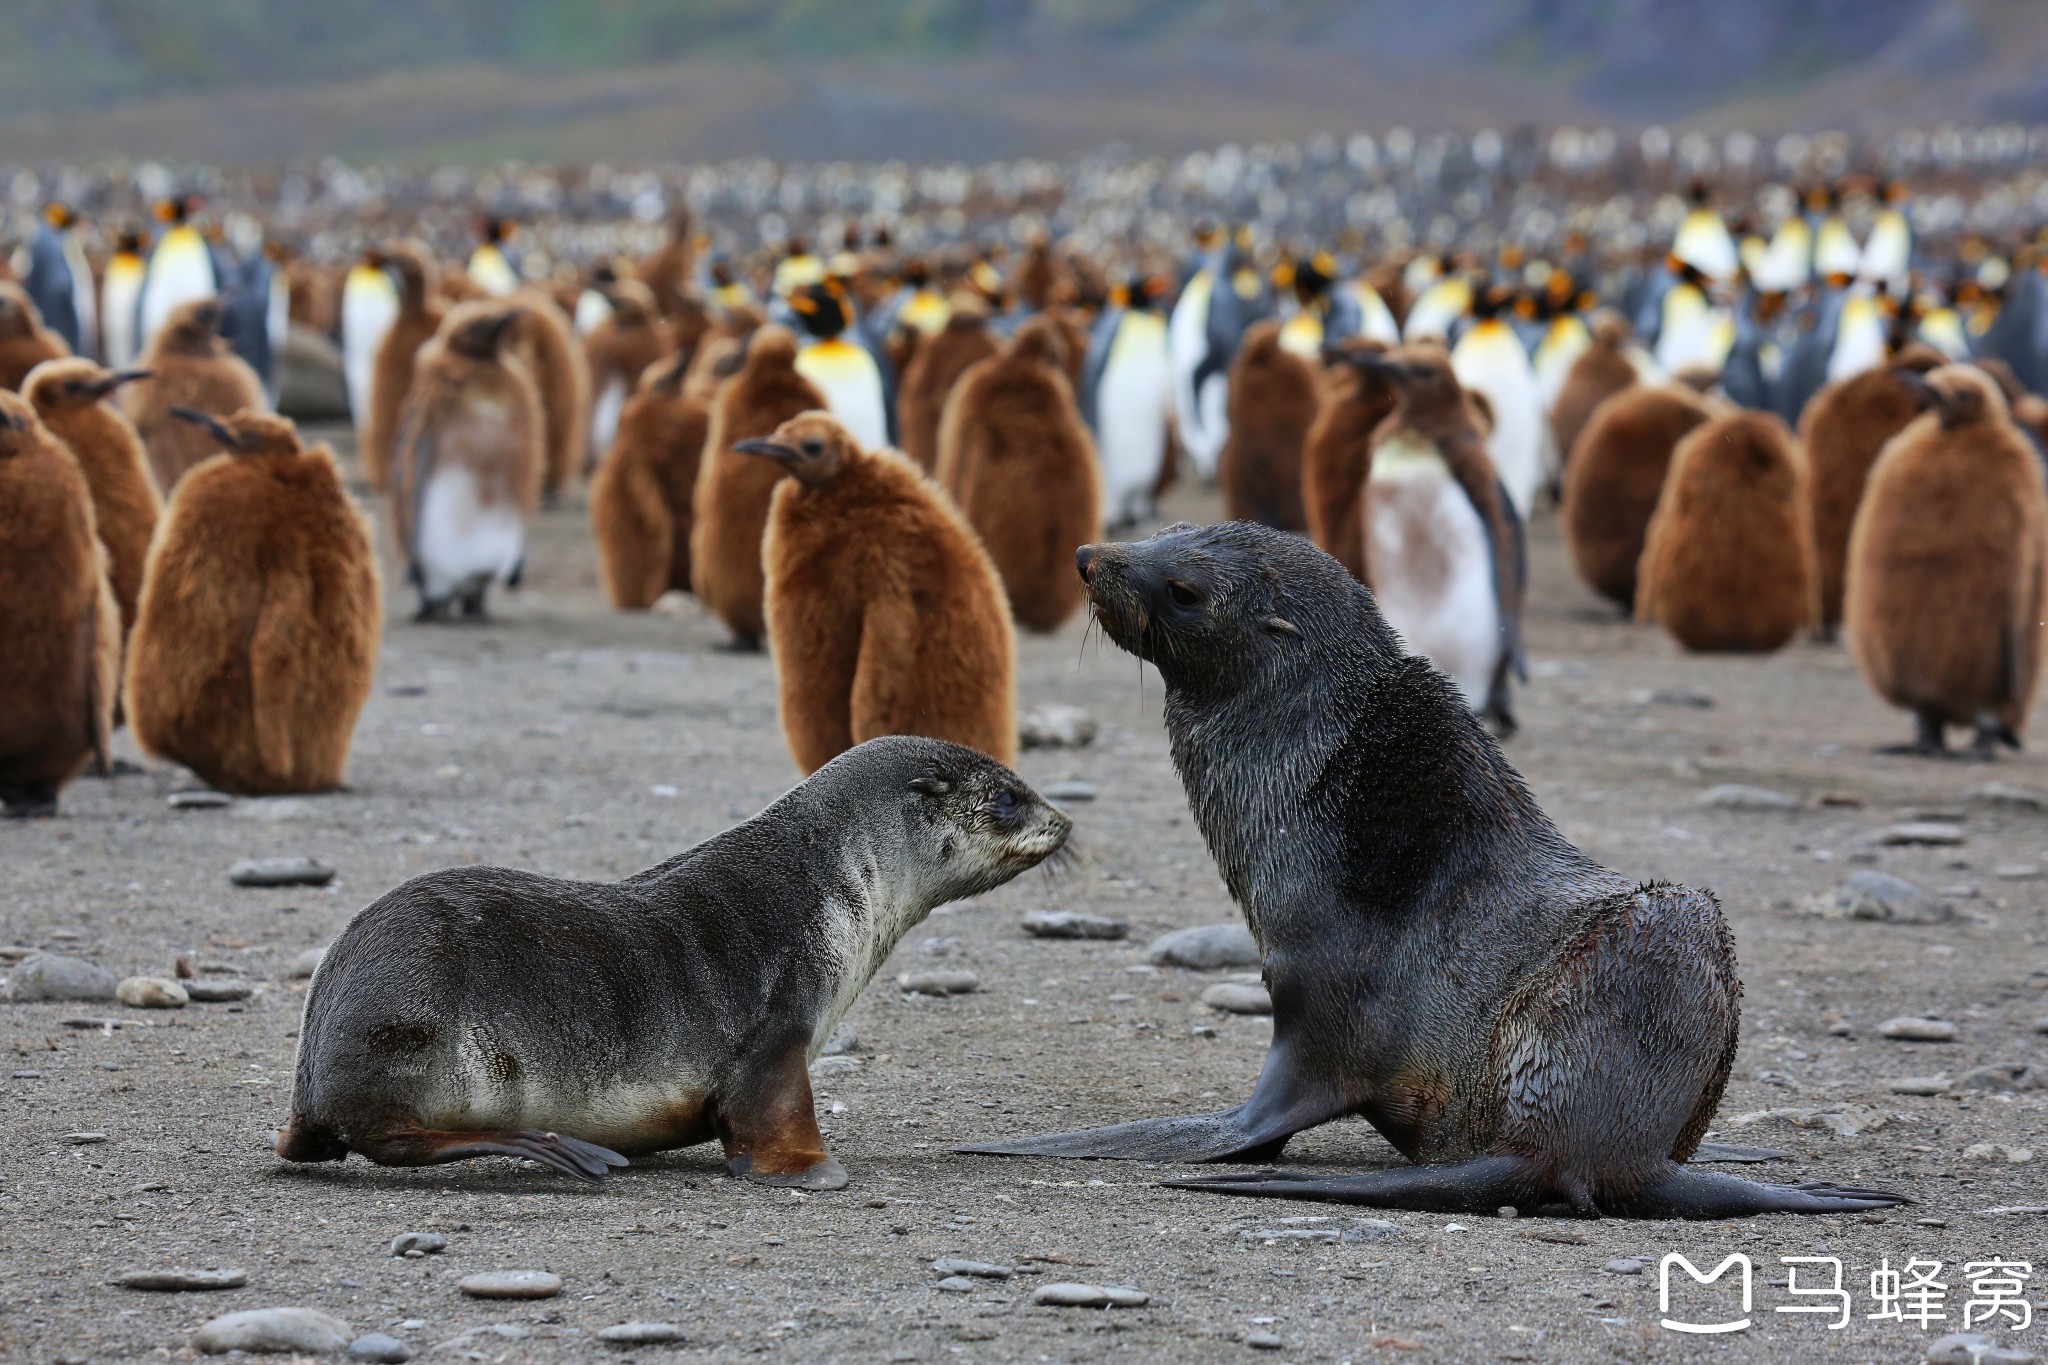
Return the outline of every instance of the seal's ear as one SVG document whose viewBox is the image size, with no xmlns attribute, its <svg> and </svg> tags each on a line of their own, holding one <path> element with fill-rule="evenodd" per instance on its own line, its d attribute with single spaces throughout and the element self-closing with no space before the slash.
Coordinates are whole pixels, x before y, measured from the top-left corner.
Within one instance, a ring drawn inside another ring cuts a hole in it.
<svg viewBox="0 0 2048 1365">
<path fill-rule="evenodd" d="M 951 792 L 953 783 L 933 773 L 912 779 L 909 784 L 910 789 L 931 796 L 943 796 Z"/>
<path fill-rule="evenodd" d="M 1276 615 L 1266 619 L 1265 625 L 1268 629 L 1275 633 L 1299 637 L 1300 633 L 1297 627 L 1285 618 Z"/>
</svg>

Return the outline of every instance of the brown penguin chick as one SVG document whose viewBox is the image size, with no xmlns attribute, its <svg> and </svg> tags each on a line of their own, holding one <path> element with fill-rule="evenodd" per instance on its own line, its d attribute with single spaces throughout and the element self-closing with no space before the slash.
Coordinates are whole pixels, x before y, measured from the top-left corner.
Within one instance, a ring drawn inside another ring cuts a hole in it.
<svg viewBox="0 0 2048 1365">
<path fill-rule="evenodd" d="M 0 281 L 0 388 L 18 391 L 29 372 L 44 361 L 71 356 L 70 348 L 60 335 L 44 326 L 39 311 L 24 288 L 12 282 Z"/>
<path fill-rule="evenodd" d="M 1930 348 L 1916 345 L 1903 350 L 1886 364 L 1821 388 L 1801 413 L 1800 430 L 1808 461 L 1821 600 L 1820 632 L 1830 637 L 1842 619 L 1845 575 L 1850 534 L 1868 475 L 1884 446 L 1920 413 L 1916 392 L 1907 375 L 1923 375 L 1940 366 L 1942 357 Z"/>
<path fill-rule="evenodd" d="M 1024 322 L 1002 355 L 979 362 L 961 378 L 946 406 L 940 432 L 939 478 L 980 539 L 1003 582 L 1016 623 L 1033 632 L 1052 632 L 1080 606 L 1086 587 L 1073 570 L 1075 551 L 1097 533 L 1101 524 L 1098 462 L 1094 442 L 1079 412 L 1064 366 L 1065 342 L 1056 321 L 1040 315 Z"/>
<path fill-rule="evenodd" d="M 422 243 L 407 241 L 388 246 L 382 254 L 386 268 L 398 283 L 399 311 L 380 343 L 373 367 L 366 425 L 359 444 L 359 453 L 370 488 L 381 493 L 388 487 L 392 443 L 421 348 L 437 333 L 449 307 L 439 294 L 438 268 L 429 250 Z"/>
<path fill-rule="evenodd" d="M 514 337 L 527 314 L 525 306 L 495 297 L 451 307 L 439 334 L 421 352 L 394 442 L 390 489 L 395 545 L 420 596 L 419 619 L 443 619 L 457 605 L 468 618 L 483 616 L 487 589 L 495 583 L 517 585 L 523 566 L 526 529 L 538 507 L 546 449 L 544 409 L 531 374 L 514 353 Z"/>
<path fill-rule="evenodd" d="M 107 556 L 96 531 L 91 490 L 77 461 L 18 394 L 0 394 L 0 633 L 7 643 L 0 650 L 0 806 L 10 818 L 56 814 L 58 793 L 92 761 L 105 771 L 118 689 L 121 631 L 118 609 L 106 574 Z"/>
<path fill-rule="evenodd" d="M 1695 652 L 1766 652 L 1778 649 L 1818 616 L 1817 573 L 1804 457 L 1789 429 L 1775 414 L 1743 410 L 1711 418 L 1682 438 L 1674 452 L 1647 534 L 1637 576 L 1636 619 L 1659 622 L 1684 647 Z"/>
<path fill-rule="evenodd" d="M 1249 328 L 1229 370 L 1229 432 L 1219 458 L 1218 473 L 1226 519 L 1254 521 L 1283 530 L 1300 531 L 1306 528 L 1301 469 L 1304 443 L 1319 408 L 1316 375 L 1308 361 L 1280 346 L 1281 323 L 1270 319 Z"/>
<path fill-rule="evenodd" d="M 644 373 L 675 351 L 673 330 L 659 314 L 652 291 L 635 280 L 621 280 L 603 290 L 613 313 L 583 337 L 582 342 L 593 401 L 593 415 L 588 468 L 593 468 L 607 456 L 612 441 L 620 433 L 622 409 Z"/>
<path fill-rule="evenodd" d="M 811 411 L 779 426 L 770 438 L 742 440 L 733 448 L 791 474 L 775 492 L 765 547 L 768 624 L 778 668 L 782 725 L 794 759 L 807 775 L 847 749 L 877 736 L 909 733 L 963 744 L 1008 764 L 1015 752 L 1014 642 L 996 569 L 958 510 L 922 472 L 895 451 L 863 449 L 834 417 Z"/>
<path fill-rule="evenodd" d="M 1353 355 L 1377 355 L 1385 349 L 1380 343 L 1364 341 L 1324 348 L 1331 369 L 1320 406 L 1304 442 L 1302 460 L 1303 503 L 1307 533 L 1313 542 L 1337 559 L 1357 581 L 1368 581 L 1360 506 L 1369 470 L 1372 433 L 1393 410 L 1398 392 L 1380 371 L 1350 362 Z"/>
<path fill-rule="evenodd" d="M 1685 436 L 1712 415 L 1693 390 L 1674 384 L 1661 386 L 1632 385 L 1615 393 L 1595 410 L 1578 438 L 1576 453 L 1564 469 L 1560 515 L 1563 532 L 1575 569 L 1590 588 L 1629 611 L 1635 603 L 1638 570 L 1648 526 L 1656 509 L 1674 449 Z"/>
<path fill-rule="evenodd" d="M 154 545 L 126 665 L 125 697 L 133 734 L 147 752 L 186 765 L 217 789 L 250 794 L 326 791 L 341 784 L 357 716 L 370 693 L 382 626 L 381 589 L 367 520 L 346 493 L 331 452 L 323 445 L 306 449 L 289 419 L 251 409 L 220 418 L 186 408 L 182 415 L 227 452 L 193 469 L 174 494 Z"/>
<path fill-rule="evenodd" d="M 702 316 L 701 303 L 692 296 L 692 269 L 695 252 L 692 216 L 684 209 L 670 220 L 666 239 L 660 247 L 639 261 L 634 270 L 635 281 L 649 290 L 655 306 L 663 317 L 674 319 L 681 317 L 693 308 Z"/>
<path fill-rule="evenodd" d="M 1014 287 L 1019 302 L 1028 312 L 1041 313 L 1054 303 L 1060 280 L 1060 267 L 1054 256 L 1051 241 L 1041 232 L 1028 245 L 1024 259 L 1018 266 Z"/>
<path fill-rule="evenodd" d="M 749 306 L 726 310 L 710 325 L 690 353 L 682 392 L 684 396 L 705 404 L 709 408 L 720 385 L 739 371 L 744 362 L 746 342 L 765 322 L 759 309 Z"/>
<path fill-rule="evenodd" d="M 2001 742 L 2017 748 L 2039 680 L 2043 645 L 2043 577 L 2048 561 L 2048 504 L 2034 450 L 2009 416 L 1993 381 L 1972 366 L 1950 364 L 1914 380 L 1930 412 L 1917 418 L 1886 445 L 1870 474 L 1849 540 L 1844 620 L 1857 663 L 1878 695 L 1916 715 L 1917 739 L 1911 752 L 1940 753 L 1947 725 L 1974 726 L 1978 756 L 1989 757 Z"/>
<path fill-rule="evenodd" d="M 738 442 L 770 435 L 796 415 L 826 407 L 824 395 L 796 371 L 797 338 L 787 328 L 761 327 L 747 340 L 742 368 L 715 395 L 695 492 L 690 538 L 692 591 L 732 631 L 734 649 L 757 650 L 765 628 L 763 542 L 776 485 L 787 472 L 775 463 L 734 452 Z"/>
<path fill-rule="evenodd" d="M 947 400 L 961 376 L 972 367 L 999 354 L 1002 346 L 989 329 L 986 309 L 978 301 L 970 306 L 956 306 L 938 334 L 918 340 L 904 369 L 897 399 L 901 448 L 922 470 L 937 470 L 940 426 Z M 916 335 L 914 328 L 904 328 L 906 335 Z"/>
<path fill-rule="evenodd" d="M 550 296 L 538 290 L 522 289 L 508 300 L 525 309 L 516 328 L 515 350 L 533 378 L 541 403 L 544 421 L 543 497 L 550 501 L 557 498 L 575 472 L 584 467 L 589 438 L 590 382 L 582 350 L 577 344 L 569 318 Z"/>
<path fill-rule="evenodd" d="M 617 439 L 592 480 L 589 505 L 605 589 L 614 606 L 623 610 L 647 609 L 667 590 L 690 591 L 690 538 L 694 491 L 709 424 L 708 408 L 682 393 L 686 361 L 678 355 L 651 368 L 622 411 Z"/>
<path fill-rule="evenodd" d="M 1628 324 L 1616 313 L 1603 310 L 1592 322 L 1590 330 L 1592 344 L 1573 361 L 1551 410 L 1550 421 L 1560 458 L 1568 470 L 1576 443 L 1594 413 L 1610 397 L 1640 382 L 1638 372 L 1626 353 L 1631 334 Z"/>
<path fill-rule="evenodd" d="M 210 433 L 172 414 L 180 406 L 219 416 L 263 406 L 261 383 L 252 368 L 231 350 L 218 331 L 226 312 L 222 301 L 216 297 L 189 302 L 174 310 L 150 340 L 139 365 L 152 373 L 151 382 L 126 388 L 120 395 L 121 406 L 142 438 L 158 488 L 168 498 L 183 472 L 216 453 L 217 447 Z"/>
<path fill-rule="evenodd" d="M 21 390 L 47 428 L 71 450 L 91 490 L 97 532 L 108 553 L 110 581 L 117 601 L 124 635 L 133 625 L 149 546 L 163 506 L 150 472 L 140 437 L 131 423 L 105 399 L 123 384 L 148 377 L 147 371 L 112 372 L 86 359 L 66 358 L 44 362 L 29 374 Z"/>
</svg>

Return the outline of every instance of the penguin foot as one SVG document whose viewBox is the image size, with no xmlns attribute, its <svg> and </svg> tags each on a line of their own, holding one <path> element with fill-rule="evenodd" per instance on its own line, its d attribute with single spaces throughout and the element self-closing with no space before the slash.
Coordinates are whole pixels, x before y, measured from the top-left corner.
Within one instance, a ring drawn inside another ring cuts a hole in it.
<svg viewBox="0 0 2048 1365">
<path fill-rule="evenodd" d="M 757 654 L 762 652 L 761 640 L 758 634 L 735 632 L 731 638 L 713 647 L 721 652 L 739 654 Z"/>
<path fill-rule="evenodd" d="M 452 616 L 453 603 L 444 600 L 432 602 L 422 600 L 412 620 L 416 623 L 441 623 L 449 621 Z"/>
<path fill-rule="evenodd" d="M 58 811 L 57 794 L 53 786 L 48 792 L 21 790 L 0 795 L 0 816 L 9 819 L 44 819 L 57 817 Z"/>
<path fill-rule="evenodd" d="M 109 779 L 127 776 L 141 775 L 147 771 L 142 766 L 121 758 L 113 758 L 108 763 L 96 767 L 92 772 L 92 776 Z"/>
</svg>

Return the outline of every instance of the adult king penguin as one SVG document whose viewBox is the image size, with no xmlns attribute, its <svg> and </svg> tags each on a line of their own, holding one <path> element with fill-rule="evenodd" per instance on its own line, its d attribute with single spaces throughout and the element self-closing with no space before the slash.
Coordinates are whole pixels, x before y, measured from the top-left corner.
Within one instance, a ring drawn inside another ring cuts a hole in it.
<svg viewBox="0 0 2048 1365">
<path fill-rule="evenodd" d="M 806 339 L 796 355 L 795 370 L 826 396 L 828 408 L 839 419 L 859 445 L 871 449 L 889 446 L 888 407 L 882 373 L 873 355 L 847 336 L 853 322 L 853 305 L 838 281 L 829 279 L 798 287 L 787 300 Z"/>
<path fill-rule="evenodd" d="M 118 236 L 113 253 L 105 265 L 101 282 L 100 311 L 105 361 L 116 370 L 130 368 L 140 354 L 145 339 L 137 334 L 137 323 L 140 294 L 147 267 L 142 235 L 133 231 L 125 231 Z"/>
<path fill-rule="evenodd" d="M 1487 440 L 1488 453 L 1518 516 L 1526 521 L 1544 477 L 1543 453 L 1546 417 L 1541 394 L 1527 350 L 1500 312 L 1507 300 L 1504 290 L 1488 289 L 1474 300 L 1475 320 L 1451 351 L 1450 363 L 1459 386 L 1482 395 L 1491 411 L 1493 428 Z"/>
<path fill-rule="evenodd" d="M 1197 236 L 1203 253 L 1168 317 L 1168 343 L 1172 362 L 1175 415 L 1180 442 L 1204 481 L 1214 479 L 1228 429 L 1228 368 L 1246 328 L 1270 311 L 1270 299 L 1250 259 L 1252 240 L 1247 229 L 1227 237 Z"/>
<path fill-rule="evenodd" d="M 366 433 L 371 426 L 372 398 L 378 356 L 385 337 L 397 319 L 402 305 L 399 284 L 388 271 L 382 251 L 366 251 L 344 278 L 341 305 L 341 334 L 345 385 L 350 407 L 352 423 L 358 433 Z"/>
<path fill-rule="evenodd" d="M 1151 514 L 1168 453 L 1173 402 L 1173 382 L 1166 321 L 1157 308 L 1168 283 L 1161 278 L 1119 285 L 1092 330 L 1078 397 L 1083 417 L 1095 433 L 1102 474 L 1104 515 L 1109 527 L 1126 527 Z"/>
<path fill-rule="evenodd" d="M 67 204 L 56 201 L 46 206 L 28 248 L 29 264 L 23 283 L 47 327 L 62 337 L 72 354 L 89 357 L 99 353 L 99 332 L 93 273 L 76 229 L 79 220 Z"/>
<path fill-rule="evenodd" d="M 165 229 L 151 249 L 138 300 L 138 344 L 146 347 L 175 310 L 186 303 L 215 296 L 222 290 L 222 273 L 209 242 L 191 216 L 200 203 L 196 196 L 188 195 L 159 202 L 154 213 Z"/>
</svg>

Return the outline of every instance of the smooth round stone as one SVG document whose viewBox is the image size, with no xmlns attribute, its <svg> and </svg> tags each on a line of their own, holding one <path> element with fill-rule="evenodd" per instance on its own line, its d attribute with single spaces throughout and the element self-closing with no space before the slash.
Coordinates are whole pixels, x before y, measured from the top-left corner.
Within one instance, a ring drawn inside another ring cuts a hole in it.
<svg viewBox="0 0 2048 1365">
<path fill-rule="evenodd" d="M 369 1333 L 355 1340 L 348 1348 L 347 1355 L 349 1359 L 393 1365 L 410 1360 L 414 1353 L 413 1348 L 401 1339 L 382 1333 Z"/>
<path fill-rule="evenodd" d="M 600 1329 L 597 1335 L 600 1340 L 613 1344 L 630 1345 L 673 1343 L 685 1340 L 683 1328 L 672 1324 L 655 1322 L 631 1322 Z"/>
<path fill-rule="evenodd" d="M 963 1276 L 1001 1280 L 1007 1280 L 1015 1273 L 1012 1267 L 958 1258 L 943 1258 L 932 1262 L 932 1270 L 940 1275 L 952 1277 Z"/>
<path fill-rule="evenodd" d="M 1937 1338 L 1929 1344 L 1925 1357 L 1927 1365 L 2036 1365 L 2041 1358 L 2024 1345 L 2009 1338 L 1999 1339 L 1979 1333 L 1952 1333 Z"/>
<path fill-rule="evenodd" d="M 314 975 L 324 957 L 326 946 L 322 945 L 304 950 L 294 958 L 288 969 L 288 976 L 294 979 L 309 978 Z"/>
<path fill-rule="evenodd" d="M 1264 1331 L 1251 1331 L 1244 1336 L 1244 1344 L 1254 1350 L 1276 1351 L 1282 1349 L 1284 1343 L 1278 1335 Z"/>
<path fill-rule="evenodd" d="M 1092 802 L 1097 798 L 1098 789 L 1094 783 L 1076 779 L 1053 783 L 1043 788 L 1043 795 L 1049 800 L 1055 802 Z"/>
<path fill-rule="evenodd" d="M 212 810 L 226 808 L 232 804 L 232 797 L 225 793 L 208 790 L 192 790 L 171 793 L 167 799 L 167 805 L 173 810 Z"/>
<path fill-rule="evenodd" d="M 66 1141 L 74 1145 L 95 1145 L 106 1142 L 108 1138 L 108 1133 L 100 1131 L 82 1131 L 65 1134 Z"/>
<path fill-rule="evenodd" d="M 490 1299 L 536 1299 L 552 1297 L 561 1291 L 563 1283 L 559 1276 L 545 1271 L 502 1271 L 473 1274 L 459 1281 L 459 1289 L 468 1296 Z"/>
<path fill-rule="evenodd" d="M 229 1352 L 335 1354 L 349 1346 L 352 1336 L 346 1324 L 320 1311 L 301 1307 L 281 1307 L 235 1312 L 210 1320 L 193 1335 L 192 1348 L 204 1354 L 224 1354 Z"/>
<path fill-rule="evenodd" d="M 1879 1031 L 1882 1036 L 1895 1040 L 1933 1042 L 1954 1042 L 1958 1036 L 1957 1026 L 1950 1021 L 1903 1016 L 1890 1019 L 1880 1025 Z"/>
<path fill-rule="evenodd" d="M 830 1056 L 822 1056 L 811 1064 L 810 1071 L 813 1076 L 820 1078 L 849 1074 L 861 1070 L 864 1064 L 859 1057 L 846 1054 L 839 1054 Z"/>
<path fill-rule="evenodd" d="M 191 979 L 181 983 L 189 999 L 194 1002 L 207 1003 L 231 1002 L 247 999 L 253 994 L 253 985 L 248 981 L 236 978 Z"/>
<path fill-rule="evenodd" d="M 1061 939 L 1120 940 L 1128 933 L 1128 926 L 1122 921 L 1106 917 L 1069 911 L 1034 911 L 1023 915 L 1022 926 L 1028 935 L 1040 938 Z"/>
<path fill-rule="evenodd" d="M 1085 747 L 1093 742 L 1100 730 L 1097 721 L 1082 708 L 1061 704 L 1049 704 L 1028 710 L 1020 724 L 1020 741 L 1023 748 L 1072 748 Z"/>
<path fill-rule="evenodd" d="M 1715 705 L 1712 695 L 1700 689 L 1686 686 L 1674 686 L 1640 690 L 1636 695 L 1636 701 L 1642 705 L 1660 705 L 1707 709 Z"/>
<path fill-rule="evenodd" d="M 324 886 L 335 877 L 335 868 L 308 857 L 272 857 L 237 861 L 231 866 L 228 876 L 234 885 L 247 887 Z"/>
<path fill-rule="evenodd" d="M 1201 970 L 1211 970 L 1259 965 L 1261 960 L 1257 944 L 1247 927 L 1242 922 L 1227 922 L 1175 930 L 1156 939 L 1147 948 L 1147 961 L 1156 966 L 1177 966 Z"/>
<path fill-rule="evenodd" d="M 2009 1091 L 2020 1092 L 2048 1089 L 2048 1069 L 2020 1062 L 2001 1062 L 1978 1067 L 1965 1072 L 1956 1079 L 1956 1089 L 1963 1090 Z"/>
<path fill-rule="evenodd" d="M 829 1057 L 850 1054 L 860 1050 L 860 1041 L 854 1028 L 849 1024 L 842 1022 L 834 1027 L 821 1050 L 821 1056 Z"/>
<path fill-rule="evenodd" d="M 449 1241 L 444 1235 L 430 1232 L 411 1231 L 400 1234 L 393 1239 L 389 1253 L 394 1257 L 402 1257 L 411 1251 L 423 1254 L 434 1254 L 445 1250 Z"/>
<path fill-rule="evenodd" d="M 952 1293 L 971 1293 L 976 1287 L 975 1280 L 965 1276 L 955 1275 L 939 1280 L 935 1286 L 938 1291 Z"/>
<path fill-rule="evenodd" d="M 1798 810 L 1801 805 L 1799 799 L 1789 794 L 1769 788 L 1744 784 L 1721 784 L 1703 791 L 1698 799 L 1701 805 L 1712 808 L 1752 811 L 1779 811 Z"/>
<path fill-rule="evenodd" d="M 1854 919 L 1903 923 L 1939 923 L 1951 919 L 1954 913 L 1949 906 L 1905 879 L 1874 869 L 1865 869 L 1852 874 L 1833 894 L 1831 908 L 1839 915 Z"/>
<path fill-rule="evenodd" d="M 2034 1150 L 2028 1147 L 2002 1143 L 1975 1143 L 1965 1148 L 1962 1155 L 1965 1160 L 1981 1164 L 2006 1164 L 2017 1165 L 2030 1163 L 2034 1158 Z"/>
<path fill-rule="evenodd" d="M 1934 1096 L 1946 1093 L 1952 1087 L 1949 1078 L 1944 1076 L 1898 1078 L 1886 1083 L 1887 1091 L 1896 1094 L 1914 1096 Z"/>
<path fill-rule="evenodd" d="M 19 1002 L 44 1001 L 102 1001 L 115 999 L 120 979 L 112 972 L 82 959 L 53 954 L 38 954 L 25 960 L 11 972 L 7 983 L 6 999 Z"/>
<path fill-rule="evenodd" d="M 2020 786 L 1994 781 L 1971 793 L 1971 799 L 1982 802 L 2033 810 L 2048 810 L 2048 795 Z"/>
<path fill-rule="evenodd" d="M 1208 987 L 1201 995 L 1202 1003 L 1220 1011 L 1244 1015 L 1271 1015 L 1273 1008 L 1270 995 L 1265 986 L 1245 983 L 1223 982 Z"/>
<path fill-rule="evenodd" d="M 1042 1286 L 1033 1293 L 1033 1303 L 1049 1306 L 1094 1308 L 1119 1307 L 1141 1307 L 1150 1302 L 1149 1294 L 1131 1287 L 1059 1282 Z"/>
<path fill-rule="evenodd" d="M 190 996 L 182 985 L 170 979 L 155 977 L 131 977 L 120 981 L 115 995 L 119 1002 L 132 1008 L 147 1009 L 176 1009 L 185 1007 L 190 1001 Z"/>
<path fill-rule="evenodd" d="M 222 1290 L 243 1287 L 248 1283 L 247 1271 L 242 1269 L 196 1269 L 175 1268 L 131 1271 L 121 1275 L 116 1282 L 123 1287 L 137 1290 L 167 1292 Z"/>
<path fill-rule="evenodd" d="M 1935 821 L 1911 821 L 1887 827 L 1879 832 L 1876 841 L 1885 846 L 1957 846 L 1965 842 L 1965 837 L 1960 828 L 1950 823 Z"/>
<path fill-rule="evenodd" d="M 947 996 L 971 993 L 979 988 L 979 980 L 975 973 L 961 969 L 949 970 L 932 970 L 900 973 L 897 979 L 898 988 L 908 993 L 935 996 Z"/>
<path fill-rule="evenodd" d="M 1620 1275 L 1642 1275 L 1645 1270 L 1645 1262 L 1637 1258 L 1624 1257 L 1610 1260 L 1602 1268 L 1609 1273 Z"/>
</svg>

